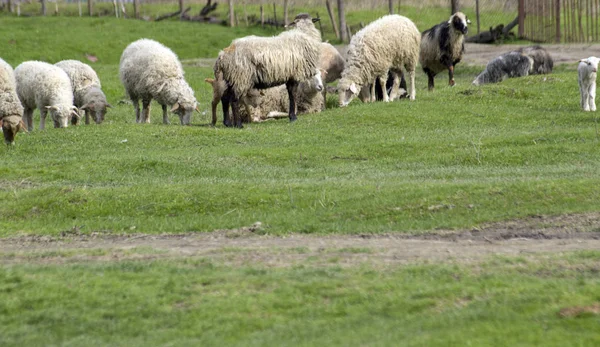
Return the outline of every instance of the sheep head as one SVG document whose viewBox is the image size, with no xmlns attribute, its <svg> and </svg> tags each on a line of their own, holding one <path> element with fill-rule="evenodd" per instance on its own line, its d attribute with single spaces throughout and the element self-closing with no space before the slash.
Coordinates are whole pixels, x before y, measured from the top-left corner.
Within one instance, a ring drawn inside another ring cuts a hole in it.
<svg viewBox="0 0 600 347">
<path fill-rule="evenodd" d="M 14 145 L 16 134 L 20 131 L 27 132 L 27 128 L 22 120 L 21 116 L 6 116 L 2 119 L 0 119 L 0 126 L 2 129 L 6 145 Z"/>
<path fill-rule="evenodd" d="M 100 102 L 94 102 L 83 105 L 80 110 L 89 111 L 92 115 L 93 120 L 98 124 L 102 123 L 104 121 L 105 115 L 107 111 L 107 108 L 113 108 L 111 107 L 113 106 L 108 103 Z"/>
<path fill-rule="evenodd" d="M 598 69 L 599 61 L 600 63 L 600 58 L 599 58 L 592 56 L 590 57 L 585 59 L 581 59 L 580 62 L 580 63 L 584 63 L 588 65 L 590 68 L 592 73 L 597 73 Z"/>
<path fill-rule="evenodd" d="M 466 35 L 468 32 L 468 24 L 470 24 L 471 23 L 464 13 L 460 12 L 455 12 L 450 18 L 448 22 L 452 28 L 456 31 L 462 33 L 460 34 Z"/>
<path fill-rule="evenodd" d="M 180 98 L 172 107 L 170 111 L 178 115 L 179 116 L 181 125 L 190 125 L 191 121 L 191 116 L 195 109 L 199 114 L 200 112 L 197 105 L 197 101 L 195 99 L 191 100 L 187 100 L 182 98 Z"/>
<path fill-rule="evenodd" d="M 321 41 L 321 34 L 319 30 L 317 30 L 314 24 L 320 20 L 320 18 L 312 18 L 309 14 L 305 13 L 301 13 L 296 16 L 292 22 L 285 26 L 285 28 L 290 29 L 296 29 L 303 33 L 308 35 L 316 40 Z"/>
<path fill-rule="evenodd" d="M 50 113 L 52 119 L 54 123 L 54 128 L 64 128 L 68 127 L 69 120 L 75 117 L 79 120 L 80 116 L 76 107 L 72 105 L 54 105 L 52 106 L 46 106 L 46 108 Z"/>
<path fill-rule="evenodd" d="M 362 85 L 357 85 L 355 82 L 349 81 L 343 78 L 342 78 L 338 84 L 339 106 L 344 107 L 348 105 L 352 100 L 354 98 L 358 95 Z"/>
</svg>

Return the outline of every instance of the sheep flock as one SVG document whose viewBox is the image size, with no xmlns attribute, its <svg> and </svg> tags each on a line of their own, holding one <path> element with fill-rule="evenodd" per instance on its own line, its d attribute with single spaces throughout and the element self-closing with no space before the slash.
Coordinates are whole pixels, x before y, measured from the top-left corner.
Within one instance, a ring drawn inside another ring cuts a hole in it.
<svg viewBox="0 0 600 347">
<path fill-rule="evenodd" d="M 464 13 L 456 12 L 433 27 L 420 31 L 411 19 L 398 15 L 386 15 L 368 24 L 355 34 L 346 48 L 338 48 L 322 40 L 321 33 L 314 24 L 320 20 L 305 13 L 298 14 L 285 30 L 273 37 L 246 36 L 235 39 L 220 50 L 213 66 L 214 75 L 204 79 L 212 89 L 211 106 L 212 126 L 216 125 L 218 103 L 222 106 L 224 126 L 243 128 L 242 124 L 286 117 L 293 123 L 299 114 L 315 114 L 327 110 L 327 90 L 337 93 L 338 106 L 347 107 L 355 97 L 364 102 L 394 102 L 404 97 L 413 102 L 416 97 L 415 75 L 418 64 L 427 77 L 427 89 L 433 93 L 436 74 L 448 71 L 448 86 L 455 86 L 455 70 L 465 54 L 464 42 L 470 22 Z M 55 129 L 78 124 L 84 114 L 86 126 L 92 121 L 100 126 L 111 106 L 102 89 L 100 79 L 92 66 L 72 59 L 51 63 L 40 61 L 23 61 L 15 68 L 0 58 L 0 123 L 6 144 L 14 145 L 17 133 L 34 131 L 33 112 L 38 108 L 40 113 L 39 129 L 44 130 L 46 118 L 49 114 Z M 136 123 L 150 123 L 150 107 L 152 99 L 162 106 L 163 124 L 169 124 L 169 112 L 176 114 L 181 125 L 191 125 L 194 111 L 199 111 L 196 93 L 189 85 L 181 62 L 172 49 L 155 40 L 141 38 L 124 47 L 120 61 L 118 75 L 123 86 L 123 93 L 132 101 Z M 481 88 L 488 83 L 501 83 L 504 79 L 551 73 L 554 65 L 552 57 L 543 47 L 536 45 L 507 52 L 489 61 L 486 67 L 473 81 L 472 85 Z M 596 76 L 600 59 L 592 56 L 577 61 L 581 110 L 595 112 Z"/>
</svg>

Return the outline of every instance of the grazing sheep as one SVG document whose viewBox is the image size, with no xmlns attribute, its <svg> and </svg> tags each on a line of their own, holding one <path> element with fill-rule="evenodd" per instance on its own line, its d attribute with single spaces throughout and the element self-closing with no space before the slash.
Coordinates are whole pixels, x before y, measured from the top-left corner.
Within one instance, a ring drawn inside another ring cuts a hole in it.
<svg viewBox="0 0 600 347">
<path fill-rule="evenodd" d="M 45 120 L 48 110 L 54 123 L 54 128 L 64 128 L 68 126 L 69 120 L 73 117 L 79 117 L 77 109 L 73 104 L 73 93 L 71 83 L 67 74 L 60 68 L 44 62 L 36 61 L 29 61 L 21 63 L 14 71 L 17 84 L 17 94 L 24 108 L 24 117 L 29 131 L 33 130 L 33 112 L 36 108 L 40 108 L 40 130 L 45 129 Z"/>
<path fill-rule="evenodd" d="M 23 108 L 18 98 L 16 90 L 16 81 L 12 67 L 2 59 L 0 59 L 0 126 L 2 129 L 6 145 L 14 145 L 16 134 L 20 131 L 27 132 L 26 127 L 22 120 Z"/>
<path fill-rule="evenodd" d="M 392 101 L 402 98 L 408 98 L 407 88 L 407 84 L 403 72 L 401 72 L 400 77 L 400 81 L 399 88 L 398 92 L 394 95 L 392 95 L 393 82 L 396 77 L 395 72 L 389 71 L 387 81 L 385 87 L 386 88 L 382 87 L 381 81 L 378 77 L 373 84 L 363 86 L 358 96 L 361 101 L 365 103 L 379 101 L 385 100 L 384 99 L 383 89 L 384 91 L 385 89 L 391 102 Z"/>
<path fill-rule="evenodd" d="M 428 88 L 431 92 L 434 88 L 434 77 L 439 73 L 445 70 L 449 70 L 449 86 L 455 86 L 454 73 L 454 67 L 461 61 L 464 50 L 464 35 L 467 35 L 469 21 L 464 13 L 460 12 L 455 12 L 447 22 L 442 22 L 423 32 L 420 49 L 420 56 L 419 61 L 424 71 L 428 77 Z"/>
<path fill-rule="evenodd" d="M 498 83 L 508 78 L 521 77 L 527 76 L 532 72 L 534 61 L 530 56 L 517 52 L 510 52 L 499 56 L 490 61 L 483 72 L 478 75 L 472 83 L 474 85 L 480 85 L 490 83 Z"/>
<path fill-rule="evenodd" d="M 282 113 L 289 109 L 289 99 L 286 86 L 283 85 L 261 90 L 253 89 L 243 97 L 237 105 L 239 113 L 243 122 L 257 122 L 272 118 L 278 118 L 283 115 L 287 116 L 289 113 Z M 321 112 L 325 105 L 324 98 L 320 92 L 324 89 L 321 73 L 317 73 L 312 79 L 308 81 L 300 82 L 295 95 L 297 102 L 298 114 Z M 213 98 L 212 102 L 213 108 L 213 126 L 216 122 L 216 107 L 226 88 L 226 83 L 221 79 L 206 78 L 205 82 L 209 83 L 213 88 Z"/>
<path fill-rule="evenodd" d="M 533 60 L 533 69 L 531 74 L 548 74 L 552 72 L 553 66 L 553 60 L 551 56 L 545 49 L 538 45 L 533 46 L 525 47 L 516 50 L 516 52 L 522 53 L 532 58 Z"/>
<path fill-rule="evenodd" d="M 307 27 L 314 26 L 314 21 L 309 15 L 298 15 L 295 20 L 295 26 L 302 29 L 294 29 L 283 32 L 274 37 L 264 37 L 250 36 L 234 40 L 231 45 L 220 52 L 214 67 L 215 77 L 222 73 L 227 85 L 225 92 L 221 100 L 224 114 L 224 122 L 225 126 L 231 126 L 229 115 L 229 105 L 232 104 L 234 123 L 236 127 L 243 127 L 237 104 L 241 98 L 252 89 L 264 89 L 285 84 L 287 89 L 289 101 L 289 121 L 296 121 L 296 103 L 294 95 L 299 82 L 311 79 L 318 67 L 320 56 L 320 41 L 304 33 Z"/>
<path fill-rule="evenodd" d="M 95 71 L 88 65 L 76 60 L 65 60 L 54 64 L 66 72 L 70 79 L 73 91 L 74 99 L 74 105 L 85 112 L 85 123 L 90 125 L 90 113 L 96 123 L 99 124 L 103 121 L 108 108 L 113 107 L 107 102 L 105 94 L 102 92 L 100 81 Z M 76 125 L 78 118 L 76 117 L 72 119 L 74 125 Z"/>
<path fill-rule="evenodd" d="M 353 36 L 350 43 L 345 67 L 338 85 L 339 101 L 340 106 L 345 106 L 357 95 L 363 86 L 374 82 L 377 77 L 381 79 L 382 88 L 385 88 L 389 71 L 395 72 L 392 90 L 392 98 L 394 98 L 398 90 L 399 80 L 398 76 L 404 67 L 409 74 L 411 82 L 410 99 L 414 100 L 416 95 L 414 82 L 416 65 L 417 65 L 421 35 L 414 23 L 408 18 L 398 15 L 387 15 L 371 23 L 362 29 Z M 385 103 L 389 101 L 388 92 L 382 91 Z"/>
<path fill-rule="evenodd" d="M 578 79 L 581 98 L 580 105 L 584 111 L 596 111 L 595 97 L 596 95 L 596 82 L 598 67 L 600 60 L 600 58 L 592 57 L 580 60 L 578 67 Z"/>
<path fill-rule="evenodd" d="M 332 45 L 326 42 L 321 42 L 321 56 L 319 66 L 320 69 L 325 71 L 325 79 L 322 81 L 325 83 L 331 83 L 341 78 L 341 75 L 344 69 L 345 64 L 345 60 L 337 49 Z M 323 97 L 326 101 L 327 93 L 327 88 L 323 88 Z"/>
<path fill-rule="evenodd" d="M 173 51 L 156 41 L 148 39 L 140 39 L 128 45 L 123 52 L 120 61 L 120 78 L 135 108 L 137 123 L 150 123 L 150 103 L 153 98 L 162 106 L 164 124 L 169 124 L 167 108 L 178 115 L 182 125 L 190 125 L 192 112 L 197 109 L 197 102 L 193 91 L 185 80 L 182 66 L 178 58 Z M 140 115 L 139 102 L 140 98 L 142 102 L 142 111 Z"/>
</svg>

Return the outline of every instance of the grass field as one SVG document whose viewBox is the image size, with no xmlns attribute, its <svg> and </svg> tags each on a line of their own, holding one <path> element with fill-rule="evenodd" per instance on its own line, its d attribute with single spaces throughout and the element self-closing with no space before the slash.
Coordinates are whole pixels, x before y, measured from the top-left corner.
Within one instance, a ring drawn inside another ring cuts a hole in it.
<svg viewBox="0 0 600 347">
<path fill-rule="evenodd" d="M 103 124 L 38 131 L 39 113 L 35 112 L 35 131 L 17 136 L 16 147 L 0 149 L 0 237 L 31 235 L 58 236 L 67 231 L 90 234 L 206 232 L 244 227 L 262 221 L 261 234 L 288 236 L 295 233 L 332 234 L 428 232 L 439 229 L 469 229 L 490 222 L 537 215 L 596 212 L 600 210 L 600 141 L 596 115 L 580 111 L 575 66 L 561 65 L 549 76 L 532 76 L 483 87 L 469 86 L 482 67 L 458 66 L 456 88 L 447 87 L 446 74 L 439 75 L 435 92 L 427 93 L 424 73 L 417 71 L 417 101 L 369 104 L 354 103 L 340 110 L 333 95 L 329 101 L 331 108 L 320 114 L 302 116 L 292 125 L 286 120 L 247 125 L 243 130 L 208 126 L 211 91 L 203 79 L 212 75 L 210 60 L 234 38 L 252 33 L 270 35 L 271 31 L 174 22 L 154 23 L 103 18 L 1 18 L 2 58 L 15 66 L 25 60 L 85 59 L 86 53 L 99 57 L 95 67 L 112 108 Z M 367 263 L 345 267 L 331 254 L 302 265 L 274 267 L 250 260 L 240 266 L 200 257 L 143 260 L 158 249 L 130 249 L 140 260 L 120 260 L 109 251 L 92 247 L 86 250 L 15 255 L 19 248 L 0 252 L 0 345 L 374 345 L 506 345 L 589 346 L 599 344 L 597 312 L 600 254 L 596 251 L 563 254 L 492 258 L 479 262 L 396 265 Z M 118 60 L 126 44 L 140 37 L 154 38 L 171 47 L 180 56 L 203 113 L 194 115 L 191 126 L 161 125 L 160 108 L 154 105 L 152 125 L 137 125 L 118 78 Z M 91 254 L 109 261 L 80 260 Z M 372 252 L 358 246 L 345 252 Z"/>
</svg>

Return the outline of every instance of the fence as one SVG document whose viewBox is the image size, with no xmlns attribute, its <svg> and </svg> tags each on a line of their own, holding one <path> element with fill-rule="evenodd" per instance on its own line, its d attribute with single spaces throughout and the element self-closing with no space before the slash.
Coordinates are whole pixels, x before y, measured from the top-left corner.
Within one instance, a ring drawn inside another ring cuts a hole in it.
<svg viewBox="0 0 600 347">
<path fill-rule="evenodd" d="M 533 41 L 544 42 L 568 43 L 579 42 L 596 42 L 600 41 L 600 21 L 599 17 L 600 7 L 600 0 L 521 0 L 522 25 L 520 25 L 520 35 L 525 38 Z"/>
</svg>

